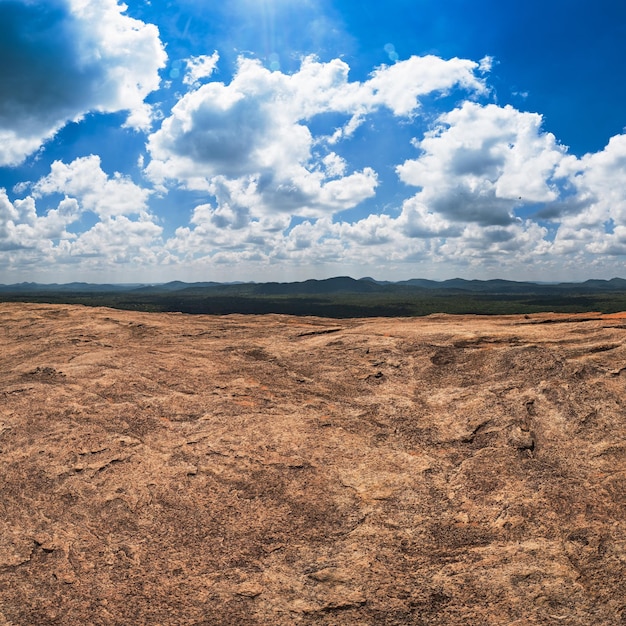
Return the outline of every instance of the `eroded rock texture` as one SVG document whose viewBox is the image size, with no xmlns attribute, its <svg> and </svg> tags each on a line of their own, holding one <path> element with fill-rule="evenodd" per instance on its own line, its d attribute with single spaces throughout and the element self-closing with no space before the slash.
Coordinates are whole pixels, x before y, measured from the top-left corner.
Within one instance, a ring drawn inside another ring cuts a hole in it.
<svg viewBox="0 0 626 626">
<path fill-rule="evenodd" d="M 626 625 L 626 321 L 618 316 L 432 317 L 419 319 L 328 320 L 279 316 L 192 317 L 63 306 L 0 304 L 0 625 L 24 625 L 419 624 L 438 625 Z"/>
</svg>

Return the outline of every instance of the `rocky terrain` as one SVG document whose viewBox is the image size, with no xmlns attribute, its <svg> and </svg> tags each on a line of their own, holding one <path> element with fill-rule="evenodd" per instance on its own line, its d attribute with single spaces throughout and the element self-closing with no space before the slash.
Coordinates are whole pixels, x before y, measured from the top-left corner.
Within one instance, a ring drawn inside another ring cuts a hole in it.
<svg viewBox="0 0 626 626">
<path fill-rule="evenodd" d="M 626 625 L 626 320 L 619 315 L 443 316 L 409 319 L 338 320 L 271 315 L 214 317 L 139 313 L 61 305 L 0 304 L 0 625 L 318 625 Z"/>
</svg>

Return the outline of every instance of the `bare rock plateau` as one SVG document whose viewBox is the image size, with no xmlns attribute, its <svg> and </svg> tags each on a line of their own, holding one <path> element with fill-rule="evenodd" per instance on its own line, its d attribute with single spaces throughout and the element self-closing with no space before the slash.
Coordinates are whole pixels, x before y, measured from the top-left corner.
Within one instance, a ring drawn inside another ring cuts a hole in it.
<svg viewBox="0 0 626 626">
<path fill-rule="evenodd" d="M 56 305 L 0 304 L 0 626 L 94 625 L 440 625 L 626 625 L 626 316 L 595 314 L 492 317 L 439 315 L 412 319 L 328 319 L 281 316 L 187 316 Z"/>
</svg>

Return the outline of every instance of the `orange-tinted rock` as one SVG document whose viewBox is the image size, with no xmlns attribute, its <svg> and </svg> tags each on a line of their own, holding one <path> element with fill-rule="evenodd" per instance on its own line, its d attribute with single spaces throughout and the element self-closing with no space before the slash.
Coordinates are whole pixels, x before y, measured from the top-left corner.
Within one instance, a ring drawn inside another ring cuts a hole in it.
<svg viewBox="0 0 626 626">
<path fill-rule="evenodd" d="M 218 317 L 151 314 L 67 306 L 0 304 L 0 625 L 215 625 L 242 624 L 617 625 L 626 624 L 626 325 L 620 316 L 550 314 L 513 317 L 437 316 L 414 319 L 329 320 L 271 315 Z"/>
</svg>

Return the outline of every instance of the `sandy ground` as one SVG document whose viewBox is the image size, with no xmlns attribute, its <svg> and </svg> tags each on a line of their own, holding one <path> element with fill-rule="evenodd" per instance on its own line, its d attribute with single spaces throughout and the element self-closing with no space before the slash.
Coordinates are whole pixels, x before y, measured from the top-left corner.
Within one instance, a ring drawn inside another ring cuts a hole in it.
<svg viewBox="0 0 626 626">
<path fill-rule="evenodd" d="M 625 315 L 431 316 L 426 318 L 336 320 L 279 316 L 194 316 L 140 313 L 70 306 L 0 304 L 0 625 L 193 625 L 264 624 L 601 625 L 626 625 L 626 324 Z"/>
</svg>

